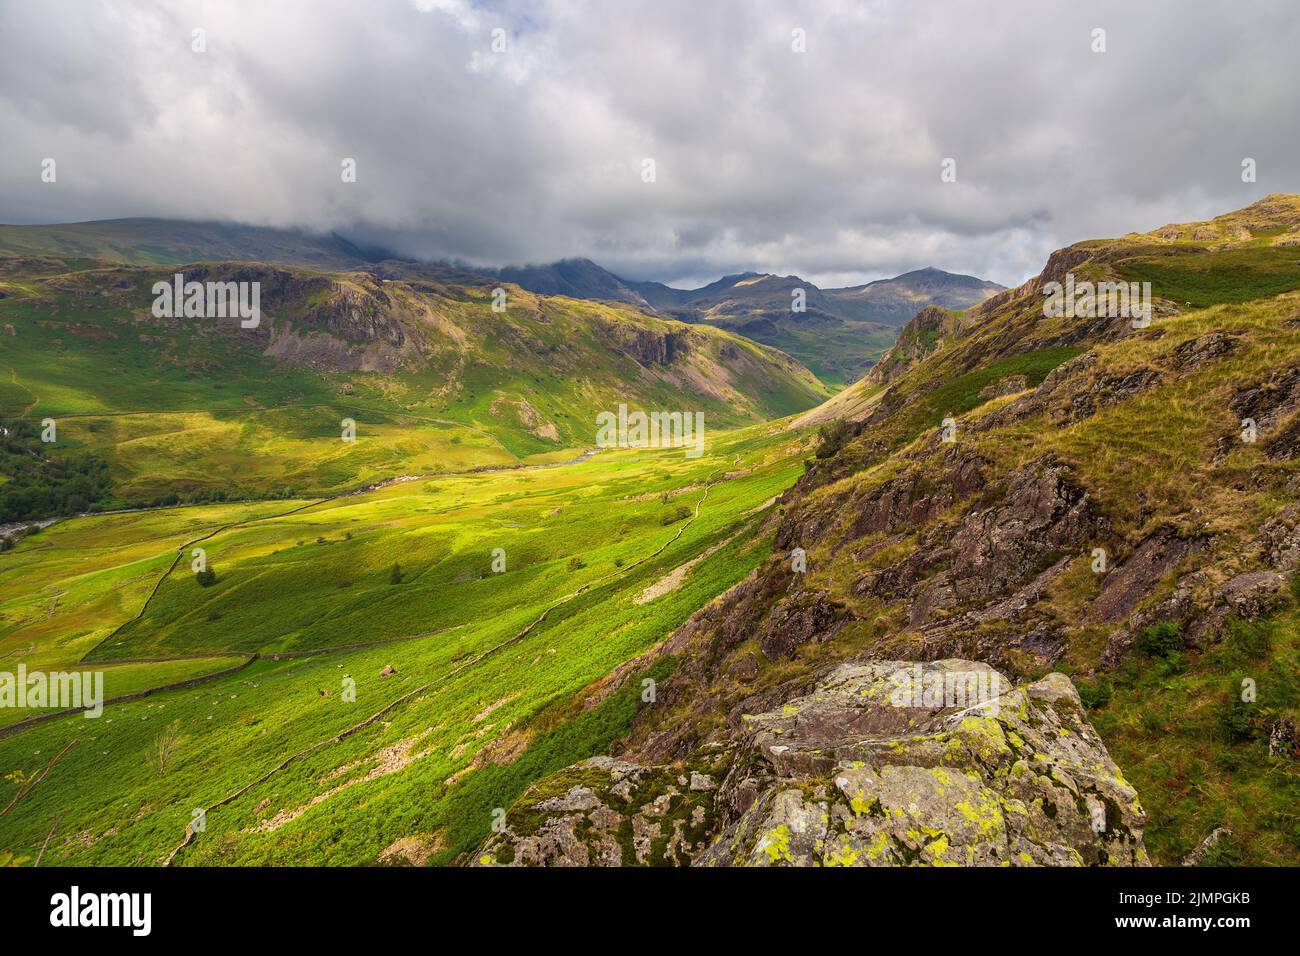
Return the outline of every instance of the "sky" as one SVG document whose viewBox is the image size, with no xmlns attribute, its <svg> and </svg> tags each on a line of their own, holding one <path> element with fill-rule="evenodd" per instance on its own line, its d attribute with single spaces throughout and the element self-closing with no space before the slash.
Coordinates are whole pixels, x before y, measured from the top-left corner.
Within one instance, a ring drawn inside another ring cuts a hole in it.
<svg viewBox="0 0 1300 956">
<path fill-rule="evenodd" d="M 587 256 L 622 276 L 690 286 L 743 270 L 798 275 L 823 287 L 854 284 L 930 265 L 1015 285 L 1040 270 L 1048 252 L 1072 242 L 1211 217 L 1275 192 L 1300 192 L 1300 10 L 1292 0 L 1093 2 L 1038 0 L 864 2 L 772 0 L 315 0 L 183 1 L 0 0 L 0 223 L 47 223 L 152 215 L 332 231 L 419 258 L 498 266 Z M 55 182 L 41 181 L 46 158 L 55 159 Z M 1245 159 L 1254 159 L 1255 182 L 1242 182 Z M 342 181 L 346 159 L 355 160 L 355 182 Z"/>
</svg>

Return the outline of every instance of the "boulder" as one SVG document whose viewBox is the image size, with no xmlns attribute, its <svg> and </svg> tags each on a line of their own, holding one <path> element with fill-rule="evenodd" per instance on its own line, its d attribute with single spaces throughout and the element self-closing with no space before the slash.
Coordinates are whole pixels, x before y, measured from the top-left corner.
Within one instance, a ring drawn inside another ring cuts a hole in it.
<svg viewBox="0 0 1300 956">
<path fill-rule="evenodd" d="M 840 665 L 825 673 L 811 687 L 743 720 L 741 730 L 692 752 L 683 766 L 648 766 L 602 756 L 576 765 L 535 783 L 508 814 L 504 831 L 493 835 L 471 861 L 475 865 L 637 865 L 810 866 L 1034 866 L 1149 865 L 1142 834 L 1145 816 L 1139 801 L 1087 719 L 1071 680 L 1058 672 L 1019 687 L 986 664 L 950 659 L 930 662 L 860 661 Z"/>
</svg>

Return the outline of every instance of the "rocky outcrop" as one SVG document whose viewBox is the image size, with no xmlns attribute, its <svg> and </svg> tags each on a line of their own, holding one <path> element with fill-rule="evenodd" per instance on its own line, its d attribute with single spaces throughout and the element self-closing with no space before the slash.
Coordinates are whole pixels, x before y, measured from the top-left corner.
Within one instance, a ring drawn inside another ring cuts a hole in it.
<svg viewBox="0 0 1300 956">
<path fill-rule="evenodd" d="M 1241 346 L 1238 337 L 1216 331 L 1185 341 L 1174 349 L 1169 357 L 1171 366 L 1181 372 L 1188 372 L 1233 353 Z"/>
<path fill-rule="evenodd" d="M 868 572 L 855 585 L 855 592 L 888 599 L 907 598 L 911 603 L 910 617 L 914 626 L 925 622 L 934 610 L 988 599 L 1028 580 L 1066 549 L 1079 549 L 1090 538 L 1097 524 L 1087 493 L 1071 480 L 1066 467 L 1048 460 L 1030 464 L 1008 478 L 995 505 L 967 512 L 954 527 L 935 525 L 922 536 L 920 545 L 895 565 Z"/>
<path fill-rule="evenodd" d="M 730 739 L 697 749 L 680 766 L 645 766 L 629 761 L 598 757 L 541 780 L 526 792 L 472 862 L 478 865 L 642 865 L 651 863 L 739 866 L 1042 866 L 1147 865 L 1141 804 L 1087 720 L 1072 682 L 1061 673 L 1018 687 L 989 666 L 957 659 L 920 664 L 900 661 L 862 661 L 838 665 L 803 692 L 791 692 L 766 711 L 747 716 Z"/>
<path fill-rule="evenodd" d="M 631 358 L 642 366 L 665 366 L 671 364 L 676 357 L 692 349 L 692 330 L 662 330 L 633 325 L 625 322 L 608 321 L 598 323 L 596 327 L 609 347 Z"/>
<path fill-rule="evenodd" d="M 840 629 L 840 623 L 845 616 L 845 609 L 837 605 L 824 593 L 818 592 L 811 595 L 778 604 L 758 628 L 757 637 L 760 650 L 768 658 L 790 657 L 798 647 L 811 641 L 832 641 Z"/>
<path fill-rule="evenodd" d="M 1221 826 L 1214 829 L 1182 862 L 1182 866 L 1189 867 L 1201 866 L 1209 854 L 1224 840 L 1231 837 L 1233 832 L 1230 828 Z"/>
<path fill-rule="evenodd" d="M 943 346 L 946 337 L 953 335 L 956 331 L 953 313 L 943 307 L 931 305 L 920 310 L 900 331 L 897 342 L 889 352 L 869 370 L 865 378 L 869 384 L 888 384 L 899 378 L 915 365 Z"/>
<path fill-rule="evenodd" d="M 1115 622 L 1126 618 L 1133 613 L 1138 604 L 1159 582 L 1188 556 L 1204 546 L 1204 540 L 1180 538 L 1170 530 L 1162 530 L 1144 540 L 1120 566 L 1106 574 L 1099 592 L 1090 609 L 1090 618 L 1102 622 Z"/>
<path fill-rule="evenodd" d="M 1265 521 L 1255 544 L 1269 566 L 1279 571 L 1288 573 L 1296 571 L 1300 566 L 1300 507 L 1290 505 Z"/>
<path fill-rule="evenodd" d="M 1071 396 L 1068 407 L 1058 417 L 1067 422 L 1080 421 L 1093 415 L 1106 408 L 1117 405 L 1158 384 L 1160 376 L 1154 369 L 1138 368 L 1125 373 L 1098 377 L 1088 382 L 1086 390 L 1081 389 Z"/>
<path fill-rule="evenodd" d="M 1300 367 L 1292 367 L 1275 373 L 1266 380 L 1254 386 L 1240 390 L 1229 402 L 1229 406 L 1240 419 L 1253 419 L 1261 433 L 1265 433 L 1281 419 L 1300 408 Z"/>
</svg>

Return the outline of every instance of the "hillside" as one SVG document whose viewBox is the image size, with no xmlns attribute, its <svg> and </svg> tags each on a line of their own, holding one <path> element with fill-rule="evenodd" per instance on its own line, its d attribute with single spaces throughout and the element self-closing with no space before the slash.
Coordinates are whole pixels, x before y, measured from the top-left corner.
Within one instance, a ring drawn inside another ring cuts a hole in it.
<svg viewBox="0 0 1300 956">
<path fill-rule="evenodd" d="M 340 491 L 393 476 L 509 464 L 544 455 L 570 458 L 595 444 L 597 414 L 626 406 L 703 413 L 707 429 L 726 429 L 815 406 L 827 393 L 810 373 L 787 356 L 722 331 L 666 320 L 622 305 L 536 295 L 508 286 L 505 311 L 492 310 L 493 280 L 444 269 L 385 264 L 372 272 L 318 272 L 251 263 L 176 266 L 191 280 L 260 282 L 262 323 L 244 330 L 236 319 L 155 318 L 151 313 L 153 283 L 172 274 L 153 267 L 96 265 L 71 271 L 63 259 L 0 258 L 0 416 L 57 420 L 61 439 L 54 452 L 89 453 L 107 464 L 114 486 L 102 507 L 132 506 L 163 500 L 203 500 Z M 343 418 L 355 420 L 359 441 L 324 443 L 339 436 Z"/>
<path fill-rule="evenodd" d="M 13 771 L 34 772 L 74 741 L 49 777 L 0 819 L 0 846 L 26 854 L 45 840 L 56 815 L 66 821 L 45 851 L 45 863 L 138 865 L 321 864 L 421 865 L 459 861 L 490 833 L 496 808 L 509 806 L 534 780 L 608 747 L 644 705 L 632 688 L 588 699 L 601 682 L 747 573 L 770 550 L 770 539 L 755 531 L 774 498 L 797 477 L 807 441 L 766 425 L 714 436 L 699 460 L 672 450 L 608 451 L 574 464 L 418 478 L 344 498 L 194 506 L 63 521 L 0 556 L 0 653 L 35 667 L 102 670 L 109 700 L 191 680 L 196 683 L 108 703 L 98 722 L 76 715 L 0 730 L 4 801 L 19 792 Z M 193 546 L 205 548 L 216 582 L 202 587 L 189 566 Z M 191 831 L 195 807 L 206 809 L 204 832 Z M 6 724 L 34 714 L 6 709 Z M 656 666 L 641 677 L 661 680 L 667 670 Z"/>
<path fill-rule="evenodd" d="M 591 808 L 604 801 L 610 765 L 627 780 L 659 779 L 669 766 L 694 768 L 720 784 L 677 862 L 942 862 L 953 847 L 970 863 L 991 851 L 980 832 L 1025 842 L 1026 863 L 1053 845 L 1067 862 L 1128 863 L 1141 845 L 1154 862 L 1177 865 L 1219 826 L 1229 831 L 1208 853 L 1212 863 L 1300 863 L 1300 761 L 1293 728 L 1300 711 L 1300 439 L 1300 261 L 1295 252 L 1300 196 L 1273 197 L 1213 221 L 1072 246 L 1053 254 L 1041 275 L 968 311 L 947 326 L 941 345 L 918 352 L 880 393 L 855 405 L 856 421 L 824 426 L 820 449 L 764 527 L 776 544 L 772 558 L 629 669 L 674 662 L 655 707 L 642 713 L 608 765 L 577 765 L 537 786 L 511 813 L 519 827 L 484 844 L 484 863 L 514 862 L 515 854 L 552 859 L 530 836 L 574 819 L 535 799 L 581 780 Z M 996 667 L 1029 701 L 996 718 L 934 719 L 933 736 L 903 741 L 860 697 L 876 694 L 866 661 Z M 1137 329 L 1127 317 L 1044 316 L 1045 285 L 1067 276 L 1150 280 L 1156 297 L 1153 322 Z M 974 786 L 965 820 L 926 795 L 945 767 Z M 1074 805 L 1104 822 L 1099 843 L 1054 831 Z M 1044 754 L 1033 736 L 1060 719 L 1074 722 L 1051 733 L 1074 742 L 1065 754 Z M 927 837 L 917 842 L 886 822 L 905 811 Z M 601 831 L 578 827 L 579 842 L 594 854 Z M 835 726 L 845 720 L 861 729 L 847 738 Z M 1053 712 L 1034 717 L 1036 697 Z"/>
</svg>

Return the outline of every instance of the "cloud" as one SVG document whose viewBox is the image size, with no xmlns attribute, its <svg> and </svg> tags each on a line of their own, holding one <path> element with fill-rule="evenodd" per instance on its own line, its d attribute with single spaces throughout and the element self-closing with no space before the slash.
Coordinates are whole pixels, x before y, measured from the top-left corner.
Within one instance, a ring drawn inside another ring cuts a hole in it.
<svg viewBox="0 0 1300 956">
<path fill-rule="evenodd" d="M 474 3 L 470 0 L 118 3 L 0 5 L 0 221 L 45 222 L 152 215 L 338 230 L 419 256 L 497 265 L 585 255 L 628 277 L 700 282 L 744 270 L 796 273 L 822 284 L 852 283 L 930 264 L 1014 283 L 1037 270 L 1052 247 L 1236 209 L 1269 192 L 1300 191 L 1300 20 L 1286 0 L 1230 4 L 994 1 L 954 4 L 764 0 L 643 0 Z M 1258 183 L 1240 182 L 1242 158 L 1258 160 Z M 949 156 L 957 162 L 957 182 L 940 183 L 940 162 Z M 58 162 L 57 183 L 39 181 L 45 156 Z M 341 182 L 342 159 L 356 159 L 357 183 Z M 1106 53 L 1092 52 L 1094 28 L 1106 30 Z M 191 50 L 194 29 L 205 30 L 206 53 Z M 655 182 L 641 178 L 645 158 L 655 160 Z M 806 52 L 793 50 L 794 30 L 803 30 Z"/>
</svg>

